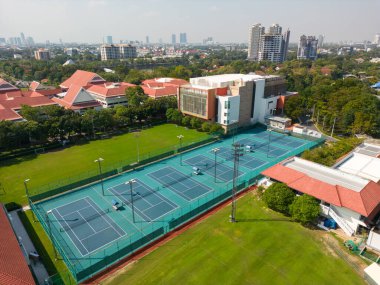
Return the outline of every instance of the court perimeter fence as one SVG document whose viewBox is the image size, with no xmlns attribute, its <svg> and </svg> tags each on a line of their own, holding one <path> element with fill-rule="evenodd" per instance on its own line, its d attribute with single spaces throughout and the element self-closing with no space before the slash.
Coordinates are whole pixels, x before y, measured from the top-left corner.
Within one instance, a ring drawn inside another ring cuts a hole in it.
<svg viewBox="0 0 380 285">
<path fill-rule="evenodd" d="M 155 151 L 141 154 L 138 161 L 135 159 L 123 160 L 110 164 L 105 160 L 102 164 L 102 174 L 100 174 L 98 169 L 95 166 L 94 169 L 80 174 L 76 176 L 71 176 L 61 180 L 57 180 L 53 183 L 49 183 L 29 190 L 30 195 L 29 199 L 35 202 L 40 201 L 45 199 L 92 183 L 97 182 L 101 179 L 105 179 L 139 167 L 171 156 L 177 153 L 192 149 L 220 139 L 218 136 L 208 136 L 207 138 L 196 141 L 194 140 L 188 143 L 183 143 L 181 147 L 177 145 L 159 149 Z"/>
<path fill-rule="evenodd" d="M 41 193 L 30 197 L 31 208 L 46 231 L 50 236 L 52 242 L 77 282 L 82 282 L 105 270 L 140 249 L 189 221 L 211 209 L 217 205 L 231 198 L 233 185 L 232 182 L 226 183 L 222 182 L 214 183 L 214 177 L 210 175 L 207 182 L 201 181 L 206 185 L 213 185 L 213 190 L 201 197 L 188 203 L 188 205 L 180 207 L 169 214 L 165 216 L 163 220 L 147 221 L 136 221 L 136 225 L 139 227 L 138 231 L 94 252 L 87 256 L 79 258 L 75 256 L 71 249 L 62 236 L 62 234 L 57 227 L 51 225 L 46 214 L 38 202 L 51 196 L 64 192 L 77 186 L 93 182 L 99 180 L 99 175 L 68 186 Z M 270 163 L 257 168 L 242 175 L 237 180 L 237 190 L 239 192 L 257 183 L 261 172 L 270 166 L 278 163 L 284 159 L 284 157 L 272 159 Z M 304 151 L 313 147 L 317 144 L 323 143 L 324 139 L 317 141 L 310 141 L 304 145 L 287 153 L 287 157 L 298 155 Z M 170 152 L 141 161 L 141 164 L 150 162 L 175 153 L 172 149 Z M 59 277 L 55 276 L 51 279 L 52 284 L 63 284 Z M 115 169 L 106 173 L 108 176 L 113 175 L 119 172 Z M 185 146 L 183 149 L 194 147 L 194 145 Z M 83 266 L 82 260 L 86 260 L 86 266 Z M 157 191 L 164 190 L 160 186 Z M 214 140 L 214 138 L 210 138 L 208 141 Z M 203 140 L 199 145 L 205 143 Z M 130 169 L 128 164 L 126 170 Z M 80 190 L 80 187 L 74 191 Z"/>
</svg>

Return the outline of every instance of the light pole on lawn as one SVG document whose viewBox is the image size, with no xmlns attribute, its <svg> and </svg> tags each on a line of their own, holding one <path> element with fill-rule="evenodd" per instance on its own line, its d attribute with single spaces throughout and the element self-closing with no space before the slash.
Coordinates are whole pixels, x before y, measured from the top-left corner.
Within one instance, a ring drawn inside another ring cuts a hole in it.
<svg viewBox="0 0 380 285">
<path fill-rule="evenodd" d="M 51 226 L 50 217 L 49 219 L 49 214 L 53 213 L 52 212 L 52 210 L 47 210 L 49 211 L 46 211 L 45 215 L 45 219 L 48 227 L 49 235 L 51 241 L 54 249 L 54 252 L 55 260 L 57 260 L 57 254 L 55 246 L 55 242 L 53 240 Z"/>
<path fill-rule="evenodd" d="M 183 134 L 177 136 L 178 140 L 179 138 L 179 143 L 180 159 L 180 164 L 182 167 L 182 154 L 181 150 L 182 146 L 182 139 L 185 137 L 182 135 Z"/>
<path fill-rule="evenodd" d="M 130 180 L 125 183 L 125 184 L 129 184 L 130 188 L 130 192 L 131 204 L 132 215 L 133 223 L 135 222 L 134 207 L 133 190 L 133 183 L 137 182 L 136 181 L 135 179 L 130 179 Z"/>
<path fill-rule="evenodd" d="M 103 197 L 105 195 L 104 192 L 103 178 L 102 171 L 101 162 L 105 160 L 104 159 L 100 157 L 93 162 L 98 163 L 99 171 L 100 178 L 101 182 L 102 193 Z"/>
<path fill-rule="evenodd" d="M 25 179 L 24 182 L 25 191 L 28 202 L 29 202 L 29 192 L 27 183 L 31 180 L 28 178 L 29 179 Z"/>
<path fill-rule="evenodd" d="M 217 148 L 213 148 L 212 150 L 214 154 L 214 181 L 216 184 L 217 174 L 217 152 L 221 149 Z"/>
</svg>

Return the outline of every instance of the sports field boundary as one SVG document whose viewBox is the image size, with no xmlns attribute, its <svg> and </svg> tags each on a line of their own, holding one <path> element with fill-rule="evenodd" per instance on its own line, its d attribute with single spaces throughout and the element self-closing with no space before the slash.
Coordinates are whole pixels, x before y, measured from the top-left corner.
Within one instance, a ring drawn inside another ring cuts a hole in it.
<svg viewBox="0 0 380 285">
<path fill-rule="evenodd" d="M 38 202 L 38 203 L 78 191 L 83 188 L 91 186 L 95 184 L 99 183 L 101 177 L 106 181 L 118 176 L 137 170 L 141 169 L 152 164 L 168 159 L 172 158 L 216 142 L 220 140 L 220 137 L 212 137 L 202 141 L 193 143 L 191 148 L 188 148 L 179 152 L 174 150 L 169 152 L 165 152 L 149 159 L 148 158 L 149 162 L 144 163 L 144 162 L 122 166 L 123 169 L 126 168 L 123 172 L 119 172 L 115 169 L 91 177 L 84 179 L 86 181 L 92 181 L 84 184 L 80 184 L 83 180 L 69 184 L 44 192 L 29 196 L 33 202 Z M 61 188 L 65 188 L 70 190 L 57 191 Z M 52 192 L 59 192 L 52 195 L 48 194 Z M 79 186 L 74 187 L 71 185 L 79 185 Z M 43 198 L 39 199 L 41 195 Z M 156 157 L 159 157 L 156 161 Z"/>
<path fill-rule="evenodd" d="M 110 277 L 114 274 L 117 274 L 118 271 L 131 264 L 141 259 L 178 236 L 181 234 L 194 227 L 217 212 L 223 209 L 232 203 L 232 198 L 228 197 L 227 199 L 217 204 L 213 207 L 189 220 L 180 226 L 179 226 L 151 243 L 137 250 L 133 253 L 99 273 L 95 275 L 89 279 L 79 284 L 86 285 L 100 285 L 106 278 Z M 239 199 L 249 193 L 257 189 L 257 185 L 252 185 L 237 193 L 236 199 Z M 226 216 L 226 221 L 228 218 Z M 239 221 L 237 218 L 237 222 Z"/>
</svg>

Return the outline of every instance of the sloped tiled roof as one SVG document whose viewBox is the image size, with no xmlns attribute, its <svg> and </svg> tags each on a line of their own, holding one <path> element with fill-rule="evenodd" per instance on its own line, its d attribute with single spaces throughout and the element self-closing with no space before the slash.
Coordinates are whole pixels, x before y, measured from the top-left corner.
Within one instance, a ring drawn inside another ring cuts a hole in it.
<svg viewBox="0 0 380 285">
<path fill-rule="evenodd" d="M 59 85 L 63 88 L 68 88 L 72 85 L 78 85 L 83 87 L 88 85 L 91 84 L 105 83 L 106 81 L 101 77 L 95 73 L 81 70 L 77 70 L 72 76 L 63 82 Z"/>
<path fill-rule="evenodd" d="M 280 163 L 270 168 L 266 169 L 262 174 L 280 182 L 287 184 L 290 188 L 309 195 L 339 207 L 344 207 L 354 211 L 366 217 L 372 216 L 378 211 L 380 203 L 380 185 L 370 180 L 366 180 L 367 182 L 359 191 L 356 188 L 350 189 L 348 185 L 344 186 L 336 184 L 334 185 L 316 178 L 311 177 L 307 174 L 302 172 L 302 170 L 296 170 L 286 166 L 284 163 Z M 343 174 L 347 176 L 348 174 Z"/>
<path fill-rule="evenodd" d="M 56 103 L 47 97 L 35 91 L 18 91 L 8 92 L 0 95 L 0 120 L 19 120 L 23 118 L 15 111 L 21 109 L 22 105 L 26 105 L 34 107 L 52 105 L 56 105 Z"/>
<path fill-rule="evenodd" d="M 88 91 L 81 86 L 76 85 L 72 85 L 68 90 L 66 94 L 63 98 L 52 98 L 53 101 L 66 108 L 74 110 L 85 108 L 94 107 L 100 106 L 100 103 L 95 100 Z"/>
<path fill-rule="evenodd" d="M 31 273 L 16 236 L 15 235 L 12 228 L 6 213 L 2 205 L 0 203 L 0 273 L 0 284 L 19 285 L 31 285 L 36 284 Z"/>
<path fill-rule="evenodd" d="M 124 96 L 125 94 L 125 90 L 130 87 L 135 87 L 136 85 L 124 82 L 120 83 L 120 85 L 118 86 L 112 87 L 110 86 L 114 84 L 112 83 L 108 82 L 104 84 L 95 85 L 91 85 L 87 90 L 92 93 L 105 97 Z"/>
</svg>

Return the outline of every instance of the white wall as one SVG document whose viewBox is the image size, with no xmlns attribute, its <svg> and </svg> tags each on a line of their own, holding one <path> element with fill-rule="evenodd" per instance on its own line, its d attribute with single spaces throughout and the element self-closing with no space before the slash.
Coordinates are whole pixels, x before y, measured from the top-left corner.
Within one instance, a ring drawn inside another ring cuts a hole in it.
<svg viewBox="0 0 380 285">
<path fill-rule="evenodd" d="M 365 223 L 364 223 L 361 221 L 360 220 L 361 215 L 358 213 L 346 208 L 334 206 L 332 204 L 330 207 L 343 219 L 344 219 L 351 228 L 355 230 L 357 229 L 358 225 L 361 225 L 366 227 Z"/>
<path fill-rule="evenodd" d="M 371 230 L 368 237 L 367 241 L 367 245 L 379 251 L 380 251 L 380 234 L 375 232 L 372 230 Z"/>
<path fill-rule="evenodd" d="M 265 124 L 265 116 L 270 115 L 272 115 L 271 110 L 275 109 L 277 105 L 277 101 L 279 97 L 280 96 L 276 96 L 268 98 L 264 98 L 265 79 L 257 79 L 259 80 L 255 80 L 256 85 L 255 102 L 253 118 L 251 120 L 252 123 L 256 123 L 259 122 Z"/>
<path fill-rule="evenodd" d="M 217 122 L 222 125 L 226 125 L 233 124 L 234 122 L 239 120 L 240 98 L 240 96 L 216 96 L 218 101 L 218 113 Z M 230 107 L 229 109 L 225 109 L 225 102 L 230 102 Z"/>
</svg>

